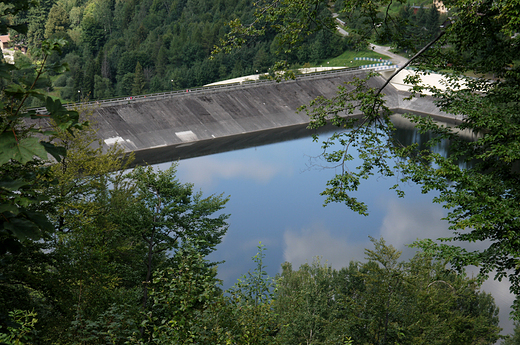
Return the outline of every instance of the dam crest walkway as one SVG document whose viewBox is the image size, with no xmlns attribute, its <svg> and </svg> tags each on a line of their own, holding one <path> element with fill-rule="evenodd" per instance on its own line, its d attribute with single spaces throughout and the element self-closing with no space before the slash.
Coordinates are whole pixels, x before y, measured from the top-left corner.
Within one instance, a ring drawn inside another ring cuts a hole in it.
<svg viewBox="0 0 520 345">
<path fill-rule="evenodd" d="M 307 129 L 309 118 L 304 112 L 297 112 L 298 108 L 319 96 L 334 97 L 338 91 L 338 87 L 356 78 L 364 78 L 369 71 L 356 69 L 357 70 L 337 70 L 333 72 L 305 75 L 295 79 L 281 82 L 265 81 L 208 88 L 191 89 L 187 92 L 178 92 L 122 98 L 108 102 L 92 102 L 82 105 L 79 109 L 91 109 L 93 113 L 92 123 L 98 130 L 97 134 L 107 148 L 117 143 L 123 147 L 126 152 L 135 152 L 135 164 L 147 163 L 152 164 L 177 160 L 260 145 L 307 136 L 313 132 Z M 450 115 L 440 112 L 430 97 L 417 97 L 407 101 L 402 100 L 408 93 L 399 90 L 390 84 L 383 91 L 388 107 L 396 112 L 411 112 L 430 115 L 441 119 L 455 121 Z M 375 77 L 370 80 L 371 87 L 381 87 L 385 82 L 384 77 Z"/>
</svg>

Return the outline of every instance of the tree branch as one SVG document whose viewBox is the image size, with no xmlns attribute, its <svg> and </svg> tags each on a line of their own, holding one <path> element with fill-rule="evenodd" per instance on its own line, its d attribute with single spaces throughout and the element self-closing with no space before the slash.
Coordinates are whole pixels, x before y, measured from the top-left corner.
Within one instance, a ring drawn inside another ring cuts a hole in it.
<svg viewBox="0 0 520 345">
<path fill-rule="evenodd" d="M 377 97 L 382 91 L 390 82 L 395 76 L 408 66 L 414 60 L 421 55 L 434 44 L 445 34 L 445 31 L 441 31 L 441 33 L 434 39 L 424 47 L 409 60 L 401 67 L 391 76 L 389 77 L 382 87 L 381 86 L 375 96 Z M 374 106 L 373 110 L 375 110 L 375 103 Z"/>
</svg>

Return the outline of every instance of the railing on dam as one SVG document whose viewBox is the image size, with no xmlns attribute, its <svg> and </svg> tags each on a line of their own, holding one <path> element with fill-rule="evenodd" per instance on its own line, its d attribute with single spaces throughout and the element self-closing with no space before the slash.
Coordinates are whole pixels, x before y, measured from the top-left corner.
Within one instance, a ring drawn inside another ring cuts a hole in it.
<svg viewBox="0 0 520 345">
<path fill-rule="evenodd" d="M 295 80 L 287 80 L 277 81 L 269 79 L 262 79 L 264 80 L 246 81 L 228 84 L 218 85 L 165 92 L 123 97 L 108 99 L 85 102 L 63 104 L 67 109 L 76 108 L 106 107 L 129 104 L 137 102 L 145 102 L 171 98 L 187 94 L 185 93 L 206 94 L 219 91 L 250 87 L 261 84 L 294 82 Z M 364 66 L 358 67 L 340 69 L 302 74 L 296 75 L 296 80 L 314 79 L 322 78 L 323 76 L 332 74 L 336 75 L 351 74 L 362 69 L 371 69 L 376 70 L 375 66 Z M 47 112 L 45 107 L 31 109 L 39 112 Z M 392 68 L 396 66 L 387 66 L 387 68 Z"/>
</svg>

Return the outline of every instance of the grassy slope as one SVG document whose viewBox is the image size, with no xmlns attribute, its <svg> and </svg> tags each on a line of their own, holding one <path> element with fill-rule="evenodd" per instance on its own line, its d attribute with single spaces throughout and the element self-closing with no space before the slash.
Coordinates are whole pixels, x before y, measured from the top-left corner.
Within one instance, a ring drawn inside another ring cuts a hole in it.
<svg viewBox="0 0 520 345">
<path fill-rule="evenodd" d="M 374 51 L 367 49 L 368 50 L 356 51 L 346 51 L 340 55 L 334 58 L 325 59 L 317 64 L 310 66 L 313 67 L 321 66 L 328 67 L 355 67 L 372 63 L 376 63 L 377 62 L 363 61 L 355 61 L 354 58 L 357 57 L 381 58 L 386 61 L 388 58 L 387 56 L 376 53 Z"/>
</svg>

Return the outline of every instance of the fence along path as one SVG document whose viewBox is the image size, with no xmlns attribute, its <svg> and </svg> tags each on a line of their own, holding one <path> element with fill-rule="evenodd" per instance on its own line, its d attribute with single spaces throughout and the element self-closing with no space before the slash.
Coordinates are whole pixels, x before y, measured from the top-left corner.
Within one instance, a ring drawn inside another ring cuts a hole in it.
<svg viewBox="0 0 520 345">
<path fill-rule="evenodd" d="M 278 82 L 270 79 L 263 79 L 265 80 L 246 81 L 229 84 L 211 86 L 165 92 L 156 93 L 132 96 L 121 97 L 94 101 L 69 103 L 63 105 L 69 109 L 75 108 L 106 107 L 128 104 L 135 102 L 146 102 L 164 99 L 173 98 L 177 96 L 184 95 L 188 92 L 201 94 L 210 93 L 217 91 L 238 89 L 265 83 L 278 83 L 291 82 L 291 80 L 283 81 Z M 376 66 L 366 65 L 367 66 L 339 69 L 327 71 L 315 72 L 307 74 L 297 75 L 297 79 L 315 79 L 323 77 L 325 75 L 336 74 L 336 75 L 353 73 L 361 69 L 376 69 Z M 46 113 L 46 107 L 32 108 L 38 112 Z M 385 66 L 388 68 L 395 68 L 395 66 Z"/>
</svg>

